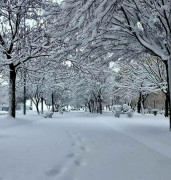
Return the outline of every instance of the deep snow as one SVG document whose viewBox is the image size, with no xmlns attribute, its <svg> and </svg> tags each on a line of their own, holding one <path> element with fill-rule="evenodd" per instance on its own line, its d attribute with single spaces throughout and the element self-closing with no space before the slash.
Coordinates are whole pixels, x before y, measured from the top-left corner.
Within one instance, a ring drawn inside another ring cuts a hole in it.
<svg viewBox="0 0 171 180">
<path fill-rule="evenodd" d="M 114 118 L 111 112 L 106 112 L 102 115 L 91 114 L 84 112 L 70 112 L 63 115 L 56 113 L 52 119 L 44 118 L 33 113 L 26 116 L 18 115 L 16 119 L 0 116 L 0 180 L 88 180 L 171 180 L 171 175 L 170 171 L 171 167 L 171 132 L 169 132 L 169 120 L 160 115 L 156 116 L 150 115 L 136 115 L 132 118 L 128 118 L 123 115 L 119 118 Z"/>
</svg>

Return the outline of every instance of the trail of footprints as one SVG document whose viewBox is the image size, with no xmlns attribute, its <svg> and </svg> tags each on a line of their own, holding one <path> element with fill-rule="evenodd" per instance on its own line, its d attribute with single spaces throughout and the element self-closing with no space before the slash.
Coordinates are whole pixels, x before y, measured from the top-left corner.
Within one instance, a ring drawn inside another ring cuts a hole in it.
<svg viewBox="0 0 171 180">
<path fill-rule="evenodd" d="M 72 140 L 73 138 L 74 142 L 71 144 L 73 147 L 72 151 L 75 151 L 73 152 L 68 154 L 67 157 L 72 158 L 70 157 L 75 157 L 73 158 L 74 160 L 74 164 L 77 166 L 84 166 L 86 165 L 86 161 L 84 159 L 81 155 L 86 152 L 89 152 L 90 150 L 90 148 L 89 147 L 85 145 L 86 141 L 84 138 L 82 138 L 80 134 L 76 132 L 70 131 L 68 133 Z"/>
<path fill-rule="evenodd" d="M 54 167 L 46 172 L 46 175 L 50 177 L 60 177 L 62 178 L 64 176 L 68 169 L 74 165 L 77 167 L 86 166 L 87 164 L 86 159 L 83 158 L 83 154 L 90 152 L 90 150 L 89 146 L 86 145 L 86 140 L 83 138 L 81 136 L 78 132 L 71 131 L 67 131 L 68 136 L 71 138 L 71 148 L 66 156 L 66 159 L 63 161 L 65 161 L 63 165 L 61 164 Z M 72 180 L 77 180 L 75 179 L 69 179 Z"/>
</svg>

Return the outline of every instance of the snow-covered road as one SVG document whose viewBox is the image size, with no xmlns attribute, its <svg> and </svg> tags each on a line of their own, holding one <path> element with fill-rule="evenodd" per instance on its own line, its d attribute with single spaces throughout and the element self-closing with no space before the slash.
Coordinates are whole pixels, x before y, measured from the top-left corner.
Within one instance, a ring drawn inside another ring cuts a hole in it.
<svg viewBox="0 0 171 180">
<path fill-rule="evenodd" d="M 152 116 L 141 117 L 143 116 L 136 116 L 131 119 L 124 117 L 117 119 L 113 117 L 111 113 L 106 113 L 102 116 L 83 112 L 73 112 L 62 115 L 57 114 L 51 119 L 46 119 L 33 114 L 26 117 L 19 115 L 17 120 L 0 118 L 0 180 L 88 180 L 171 180 L 171 134 L 168 130 L 168 120 L 159 115 L 155 118 Z"/>
</svg>

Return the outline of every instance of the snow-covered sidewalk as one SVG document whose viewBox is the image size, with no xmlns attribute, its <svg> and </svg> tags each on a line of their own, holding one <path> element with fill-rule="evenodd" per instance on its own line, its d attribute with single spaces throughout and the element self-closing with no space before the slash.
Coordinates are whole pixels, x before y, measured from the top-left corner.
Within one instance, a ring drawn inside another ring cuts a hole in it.
<svg viewBox="0 0 171 180">
<path fill-rule="evenodd" d="M 102 115 L 93 114 L 82 112 L 72 112 L 61 115 L 57 113 L 52 119 L 46 119 L 35 114 L 24 116 L 20 115 L 15 119 L 11 119 L 0 117 L 0 180 L 88 180 L 171 180 L 171 175 L 170 171 L 171 167 L 171 132 L 169 132 L 169 124 L 167 119 L 160 115 L 156 116 L 150 115 L 141 116 L 136 114 L 133 118 L 128 118 L 124 116 L 120 118 L 114 118 L 111 112 L 107 112 Z"/>
</svg>

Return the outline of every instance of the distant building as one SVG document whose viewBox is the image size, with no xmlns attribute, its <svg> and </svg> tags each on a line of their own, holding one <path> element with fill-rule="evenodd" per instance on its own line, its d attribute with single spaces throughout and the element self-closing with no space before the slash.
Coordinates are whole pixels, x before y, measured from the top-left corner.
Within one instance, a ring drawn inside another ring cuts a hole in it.
<svg viewBox="0 0 171 180">
<path fill-rule="evenodd" d="M 9 110 L 9 106 L 6 104 L 2 104 L 4 105 L 0 105 L 0 111 L 8 111 Z"/>
<path fill-rule="evenodd" d="M 1 105 L 0 106 L 0 111 L 8 111 L 9 109 L 9 105 L 5 104 Z M 21 103 L 17 104 L 16 109 L 17 110 L 22 110 L 23 109 L 23 105 L 24 104 Z M 29 106 L 26 106 L 26 109 L 29 110 Z"/>
<path fill-rule="evenodd" d="M 144 102 L 144 109 L 150 110 L 155 109 L 160 110 L 164 110 L 165 108 L 165 98 L 166 100 L 165 94 L 161 91 L 159 91 L 155 93 L 150 93 L 147 97 Z M 132 108 L 136 109 L 137 107 L 137 103 L 138 99 L 134 99 L 133 101 L 132 99 L 131 106 Z"/>
<path fill-rule="evenodd" d="M 159 91 L 156 93 L 150 93 L 146 99 L 144 103 L 144 108 L 149 109 L 153 109 L 164 110 L 165 108 L 165 96 L 163 92 Z"/>
</svg>

